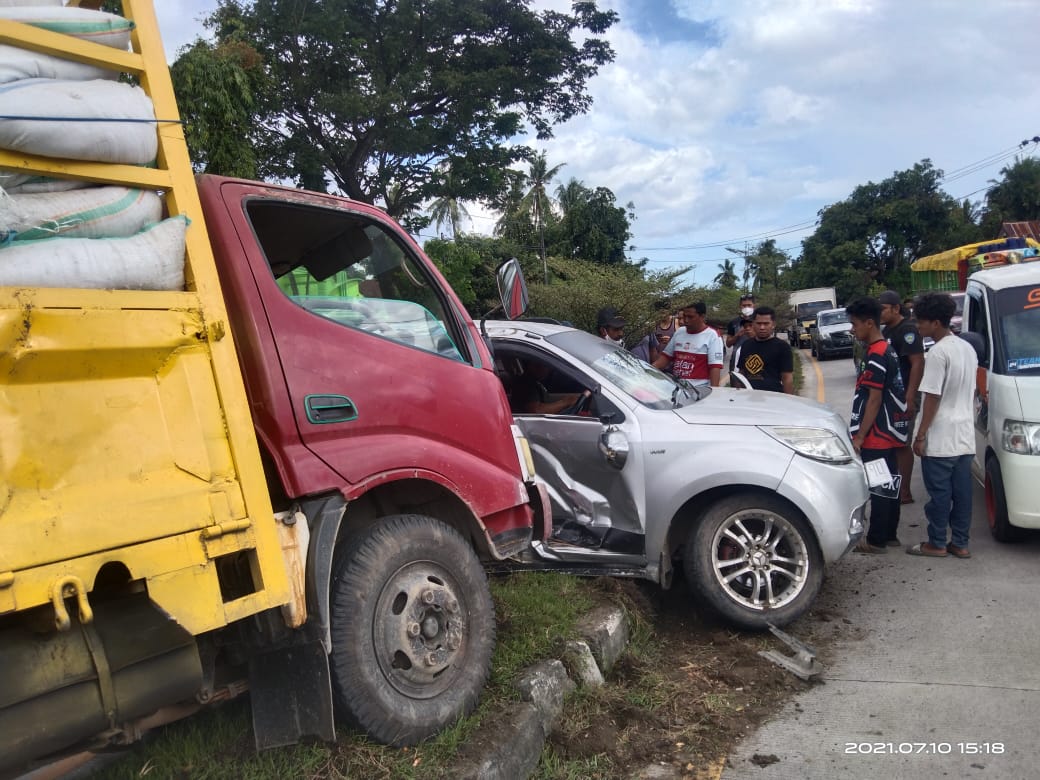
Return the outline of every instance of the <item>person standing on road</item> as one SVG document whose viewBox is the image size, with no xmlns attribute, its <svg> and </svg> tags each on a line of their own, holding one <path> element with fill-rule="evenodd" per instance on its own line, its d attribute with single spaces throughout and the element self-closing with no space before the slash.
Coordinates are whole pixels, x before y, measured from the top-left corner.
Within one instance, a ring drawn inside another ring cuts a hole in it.
<svg viewBox="0 0 1040 780">
<path fill-rule="evenodd" d="M 947 293 L 925 293 L 913 305 L 920 335 L 934 339 L 934 344 L 926 359 L 920 387 L 924 399 L 920 425 L 913 443 L 913 451 L 922 459 L 922 473 L 929 498 L 924 510 L 928 525 L 928 540 L 907 548 L 907 554 L 942 558 L 949 554 L 961 558 L 970 558 L 969 534 L 972 517 L 972 490 L 971 465 L 975 450 L 974 415 L 974 398 L 978 360 L 975 350 L 967 341 L 953 336 L 949 326 L 956 309 L 954 299 Z M 948 530 L 952 540 L 947 543 Z"/>
<path fill-rule="evenodd" d="M 729 322 L 726 332 L 725 345 L 728 348 L 735 348 L 740 339 L 742 324 L 743 321 L 752 318 L 755 310 L 755 299 L 753 294 L 746 293 L 741 296 L 739 305 L 740 309 L 740 315 Z"/>
<path fill-rule="evenodd" d="M 682 313 L 684 326 L 678 329 L 653 363 L 654 367 L 664 369 L 670 366 L 675 377 L 686 380 L 695 385 L 719 386 L 723 363 L 724 343 L 717 330 L 708 326 L 706 320 L 706 304 L 702 301 L 697 301 L 684 307 Z"/>
<path fill-rule="evenodd" d="M 883 459 L 894 481 L 898 481 L 898 466 L 896 451 L 907 443 L 909 425 L 904 388 L 896 355 L 880 332 L 880 303 L 875 298 L 858 298 L 845 309 L 853 327 L 854 337 L 867 344 L 862 370 L 857 378 L 850 421 L 853 446 L 865 463 Z M 888 546 L 901 546 L 896 535 L 900 517 L 898 489 L 886 490 L 880 487 L 873 487 L 870 498 L 871 507 L 868 533 L 854 548 L 860 553 L 886 554 Z"/>
<path fill-rule="evenodd" d="M 924 354 L 923 341 L 914 322 L 905 316 L 903 304 L 898 293 L 891 289 L 880 294 L 882 333 L 898 357 L 900 371 L 906 391 L 906 399 L 909 418 L 909 433 L 913 431 L 914 421 L 918 412 L 918 391 L 924 367 Z M 900 500 L 902 504 L 913 503 L 910 485 L 914 463 L 914 453 L 909 443 L 898 450 L 897 457 L 901 479 Z"/>
<path fill-rule="evenodd" d="M 790 345 L 775 336 L 775 311 L 769 306 L 760 306 L 754 310 L 752 323 L 753 337 L 737 344 L 735 352 L 734 371 L 748 380 L 753 389 L 794 394 L 793 375 L 793 357 Z"/>
</svg>

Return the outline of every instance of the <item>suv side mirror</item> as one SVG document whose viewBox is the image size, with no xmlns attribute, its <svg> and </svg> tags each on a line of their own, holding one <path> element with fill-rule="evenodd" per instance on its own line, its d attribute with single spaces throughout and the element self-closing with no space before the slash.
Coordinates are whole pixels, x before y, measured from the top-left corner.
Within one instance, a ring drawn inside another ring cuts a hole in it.
<svg viewBox="0 0 1040 780">
<path fill-rule="evenodd" d="M 507 318 L 511 320 L 519 318 L 528 310 L 529 302 L 528 289 L 518 259 L 514 257 L 502 263 L 496 270 L 497 282 L 502 308 Z"/>
</svg>

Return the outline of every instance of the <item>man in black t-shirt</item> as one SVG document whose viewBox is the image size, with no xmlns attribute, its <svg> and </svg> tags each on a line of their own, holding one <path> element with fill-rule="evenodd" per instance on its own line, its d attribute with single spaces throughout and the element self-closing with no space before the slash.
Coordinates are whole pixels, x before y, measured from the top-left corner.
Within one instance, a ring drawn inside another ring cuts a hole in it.
<svg viewBox="0 0 1040 780">
<path fill-rule="evenodd" d="M 905 388 L 907 409 L 911 430 L 918 410 L 918 390 L 924 371 L 924 347 L 915 323 L 905 316 L 901 298 L 897 292 L 888 290 L 880 294 L 882 334 L 898 357 L 900 374 Z M 901 504 L 913 503 L 910 485 L 914 462 L 913 451 L 908 441 L 907 446 L 898 449 L 897 460 L 901 477 L 900 496 Z"/>
<path fill-rule="evenodd" d="M 738 346 L 735 359 L 735 372 L 746 378 L 754 389 L 793 394 L 793 358 L 790 345 L 775 336 L 775 311 L 766 305 L 754 309 L 752 328 L 754 338 L 747 339 Z"/>
<path fill-rule="evenodd" d="M 750 293 L 746 293 L 741 296 L 739 305 L 740 309 L 740 315 L 732 320 L 728 323 L 724 340 L 726 348 L 736 348 L 738 342 L 740 338 L 743 321 L 749 319 L 753 316 L 755 301 L 754 295 Z"/>
</svg>

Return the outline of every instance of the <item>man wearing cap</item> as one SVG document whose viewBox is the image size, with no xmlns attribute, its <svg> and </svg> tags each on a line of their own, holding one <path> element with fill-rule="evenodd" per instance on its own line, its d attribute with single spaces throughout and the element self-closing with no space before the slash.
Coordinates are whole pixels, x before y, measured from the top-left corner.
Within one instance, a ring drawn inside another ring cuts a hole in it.
<svg viewBox="0 0 1040 780">
<path fill-rule="evenodd" d="M 724 346 L 722 338 L 716 330 L 708 326 L 706 319 L 706 304 L 702 301 L 696 301 L 684 307 L 682 313 L 684 326 L 678 329 L 653 363 L 654 367 L 664 369 L 671 366 L 675 377 L 686 380 L 695 385 L 719 386 L 723 361 Z"/>
<path fill-rule="evenodd" d="M 924 351 L 922 339 L 914 322 L 905 316 L 901 297 L 895 290 L 885 290 L 878 298 L 881 308 L 882 334 L 898 357 L 900 374 L 906 391 L 907 414 L 909 415 L 911 431 L 918 411 L 918 391 L 924 371 Z M 906 504 L 914 502 L 909 486 L 914 464 L 914 454 L 908 440 L 907 446 L 899 448 L 896 454 L 899 471 L 901 477 L 900 502 Z M 898 540 L 892 539 L 893 545 Z"/>
<path fill-rule="evenodd" d="M 605 307 L 600 309 L 597 315 L 597 331 L 598 335 L 606 340 L 623 347 L 623 341 L 625 322 L 620 316 L 616 308 L 610 307 Z"/>
</svg>

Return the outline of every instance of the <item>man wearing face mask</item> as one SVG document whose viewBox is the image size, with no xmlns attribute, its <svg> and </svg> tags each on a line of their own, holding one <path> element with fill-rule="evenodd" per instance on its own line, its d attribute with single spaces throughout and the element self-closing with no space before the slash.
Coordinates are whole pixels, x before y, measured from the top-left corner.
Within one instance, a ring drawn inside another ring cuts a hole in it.
<svg viewBox="0 0 1040 780">
<path fill-rule="evenodd" d="M 616 309 L 612 307 L 603 307 L 597 314 L 597 333 L 606 340 L 621 346 L 624 344 L 624 332 L 625 322 Z"/>
<path fill-rule="evenodd" d="M 746 293 L 741 296 L 740 303 L 740 315 L 729 322 L 727 328 L 725 342 L 726 348 L 732 348 L 735 342 L 742 333 L 742 321 L 753 319 L 755 308 L 755 299 L 753 294 Z"/>
</svg>

